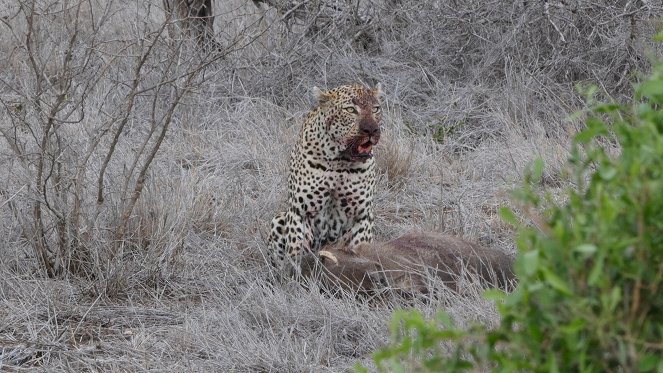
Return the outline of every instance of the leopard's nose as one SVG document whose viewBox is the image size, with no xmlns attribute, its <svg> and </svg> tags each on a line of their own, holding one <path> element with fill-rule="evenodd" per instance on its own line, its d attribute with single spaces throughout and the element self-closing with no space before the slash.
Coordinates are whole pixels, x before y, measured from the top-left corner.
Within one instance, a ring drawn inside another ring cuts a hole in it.
<svg viewBox="0 0 663 373">
<path fill-rule="evenodd" d="M 368 128 L 361 128 L 360 130 L 361 134 L 366 136 L 369 137 L 373 137 L 379 135 L 380 131 L 381 130 L 377 127 L 370 127 Z"/>
<path fill-rule="evenodd" d="M 371 119 L 365 118 L 360 121 L 359 126 L 360 134 L 366 136 L 370 137 L 379 136 L 380 132 L 380 128 L 377 122 Z"/>
</svg>

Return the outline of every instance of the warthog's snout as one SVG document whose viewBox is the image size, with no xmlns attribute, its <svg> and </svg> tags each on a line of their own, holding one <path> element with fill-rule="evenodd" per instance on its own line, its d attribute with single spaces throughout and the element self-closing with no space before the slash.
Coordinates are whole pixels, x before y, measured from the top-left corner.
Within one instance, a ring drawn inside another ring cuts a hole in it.
<svg viewBox="0 0 663 373">
<path fill-rule="evenodd" d="M 327 259 L 332 261 L 330 262 L 334 265 L 338 265 L 339 264 L 338 260 L 335 255 L 330 252 L 325 250 L 321 250 L 318 254 L 321 259 Z"/>
</svg>

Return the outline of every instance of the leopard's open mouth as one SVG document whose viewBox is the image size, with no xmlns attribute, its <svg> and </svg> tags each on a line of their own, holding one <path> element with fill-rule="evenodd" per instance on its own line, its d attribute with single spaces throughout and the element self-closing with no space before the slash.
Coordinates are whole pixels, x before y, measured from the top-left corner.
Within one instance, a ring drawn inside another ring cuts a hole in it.
<svg viewBox="0 0 663 373">
<path fill-rule="evenodd" d="M 348 161 L 365 161 L 373 156 L 372 149 L 377 143 L 378 139 L 375 137 L 357 137 L 350 141 L 345 150 L 341 151 L 340 158 Z"/>
<path fill-rule="evenodd" d="M 374 144 L 373 143 L 370 139 L 365 139 L 365 141 L 361 143 L 359 143 L 356 147 L 356 153 L 361 156 L 369 157 L 372 156 L 372 148 Z"/>
</svg>

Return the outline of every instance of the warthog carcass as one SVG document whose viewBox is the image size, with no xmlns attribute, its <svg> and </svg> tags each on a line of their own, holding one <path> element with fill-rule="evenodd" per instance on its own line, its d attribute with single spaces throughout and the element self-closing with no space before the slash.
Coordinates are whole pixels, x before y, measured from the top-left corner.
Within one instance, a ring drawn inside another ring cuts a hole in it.
<svg viewBox="0 0 663 373">
<path fill-rule="evenodd" d="M 459 281 L 464 276 L 478 278 L 484 287 L 496 287 L 509 291 L 515 283 L 515 277 L 512 271 L 512 259 L 507 254 L 497 250 L 487 249 L 453 236 L 431 233 L 409 233 L 388 242 L 363 243 L 352 248 L 346 240 L 322 248 L 317 255 L 304 258 L 302 265 L 302 274 L 311 277 L 320 271 L 324 274 L 320 278 L 326 285 L 363 293 L 373 293 L 380 290 L 389 289 L 404 294 L 427 293 L 430 280 L 437 278 L 455 292 L 461 292 Z"/>
</svg>

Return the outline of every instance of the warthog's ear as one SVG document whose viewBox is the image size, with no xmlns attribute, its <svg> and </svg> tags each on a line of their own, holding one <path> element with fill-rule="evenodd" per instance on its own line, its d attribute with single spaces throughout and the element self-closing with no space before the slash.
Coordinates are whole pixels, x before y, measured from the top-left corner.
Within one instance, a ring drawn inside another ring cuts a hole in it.
<svg viewBox="0 0 663 373">
<path fill-rule="evenodd" d="M 389 282 L 387 278 L 386 274 L 382 267 L 379 263 L 375 263 L 376 270 L 367 273 L 368 277 L 372 284 L 376 286 L 383 287 L 389 287 Z"/>
<path fill-rule="evenodd" d="M 311 91 L 314 99 L 316 100 L 319 105 L 321 105 L 325 103 L 331 99 L 332 95 L 331 95 L 327 92 L 323 91 L 319 88 L 316 86 L 314 86 Z"/>
<path fill-rule="evenodd" d="M 347 247 L 347 251 L 352 254 L 356 256 L 360 255 L 359 254 L 359 250 L 358 252 L 357 246 L 353 246 L 349 245 Z"/>
</svg>

